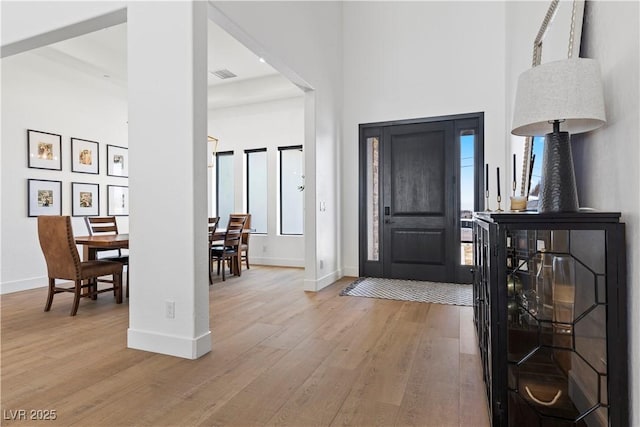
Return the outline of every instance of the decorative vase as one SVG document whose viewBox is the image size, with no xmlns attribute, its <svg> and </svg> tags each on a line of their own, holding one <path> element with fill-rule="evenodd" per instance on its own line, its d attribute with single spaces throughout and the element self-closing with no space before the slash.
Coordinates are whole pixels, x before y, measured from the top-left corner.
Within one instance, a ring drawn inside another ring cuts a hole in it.
<svg viewBox="0 0 640 427">
<path fill-rule="evenodd" d="M 575 261 L 571 256 L 565 255 L 554 256 L 553 263 L 553 319 L 555 331 L 562 334 L 571 334 L 574 317 L 575 289 Z"/>
<path fill-rule="evenodd" d="M 540 258 L 536 278 L 536 293 L 538 305 L 538 318 L 545 320 L 552 320 L 553 304 L 553 290 L 552 286 L 553 280 L 553 256 L 543 250 L 540 254 Z"/>
</svg>

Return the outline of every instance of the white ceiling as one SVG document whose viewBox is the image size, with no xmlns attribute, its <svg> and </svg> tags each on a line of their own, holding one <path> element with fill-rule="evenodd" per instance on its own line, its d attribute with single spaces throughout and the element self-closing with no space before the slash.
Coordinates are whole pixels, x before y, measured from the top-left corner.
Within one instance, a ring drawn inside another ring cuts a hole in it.
<svg viewBox="0 0 640 427">
<path fill-rule="evenodd" d="M 257 56 L 215 24 L 209 20 L 208 29 L 208 107 L 212 109 L 298 96 L 302 96 L 302 91 L 290 82 L 268 64 L 261 62 Z M 109 79 L 112 83 L 125 87 L 127 83 L 127 27 L 125 23 L 37 49 L 32 52 L 39 55 L 102 79 Z M 221 69 L 226 69 L 234 73 L 238 77 L 222 80 L 210 73 Z"/>
</svg>

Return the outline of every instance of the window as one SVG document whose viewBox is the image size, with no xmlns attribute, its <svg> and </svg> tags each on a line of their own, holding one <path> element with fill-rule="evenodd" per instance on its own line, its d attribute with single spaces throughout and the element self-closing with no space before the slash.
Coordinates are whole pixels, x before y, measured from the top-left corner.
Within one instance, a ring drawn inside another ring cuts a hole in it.
<svg viewBox="0 0 640 427">
<path fill-rule="evenodd" d="M 280 177 L 280 233 L 283 235 L 303 235 L 303 204 L 304 176 L 303 172 L 304 158 L 302 146 L 291 146 L 287 147 L 279 147 Z"/>
<path fill-rule="evenodd" d="M 267 201 L 268 185 L 267 162 L 267 152 L 265 147 L 261 149 L 245 150 L 246 160 L 246 170 L 247 176 L 246 183 L 247 213 L 251 213 L 251 227 L 254 233 L 267 233 Z"/>
<path fill-rule="evenodd" d="M 228 221 L 229 214 L 233 213 L 234 207 L 234 184 L 233 151 L 216 153 L 216 167 L 215 171 L 216 177 L 216 216 L 220 216 L 220 221 L 218 225 L 221 228 L 225 228 Z"/>
<path fill-rule="evenodd" d="M 380 261 L 380 220 L 379 215 L 380 211 L 379 200 L 379 169 L 380 165 L 379 152 L 379 137 L 369 137 L 366 141 L 366 195 L 367 217 L 367 261 Z"/>
<path fill-rule="evenodd" d="M 475 129 L 462 129 L 459 134 L 460 154 L 460 187 L 459 191 L 460 215 L 460 257 L 461 265 L 473 265 L 473 244 L 472 219 L 473 213 L 476 209 L 475 202 L 476 198 L 476 194 L 475 190 L 476 186 L 475 181 L 476 134 Z"/>
</svg>

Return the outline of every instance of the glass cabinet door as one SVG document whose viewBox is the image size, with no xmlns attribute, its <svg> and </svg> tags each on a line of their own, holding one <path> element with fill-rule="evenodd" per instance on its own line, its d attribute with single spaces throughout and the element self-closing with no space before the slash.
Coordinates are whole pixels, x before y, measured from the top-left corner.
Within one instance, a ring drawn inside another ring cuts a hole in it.
<svg viewBox="0 0 640 427">
<path fill-rule="evenodd" d="M 606 260 L 605 230 L 511 230 L 507 235 L 507 371 L 509 425 L 522 427 L 531 426 L 608 426 L 608 410 Z"/>
</svg>

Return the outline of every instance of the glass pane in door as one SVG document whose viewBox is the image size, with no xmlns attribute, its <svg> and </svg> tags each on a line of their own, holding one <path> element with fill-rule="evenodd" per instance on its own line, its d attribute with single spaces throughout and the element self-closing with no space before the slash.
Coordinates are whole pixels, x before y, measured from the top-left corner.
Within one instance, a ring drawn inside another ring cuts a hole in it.
<svg viewBox="0 0 640 427">
<path fill-rule="evenodd" d="M 472 218 L 474 209 L 475 191 L 475 168 L 474 164 L 475 154 L 475 144 L 476 136 L 474 130 L 462 130 L 460 133 L 460 225 L 460 255 L 461 265 L 473 265 L 473 239 Z"/>
<path fill-rule="evenodd" d="M 367 166 L 366 175 L 366 187 L 367 225 L 367 261 L 379 261 L 379 212 L 380 208 L 379 203 L 379 137 L 371 137 L 367 139 L 367 148 L 366 162 Z"/>
</svg>

